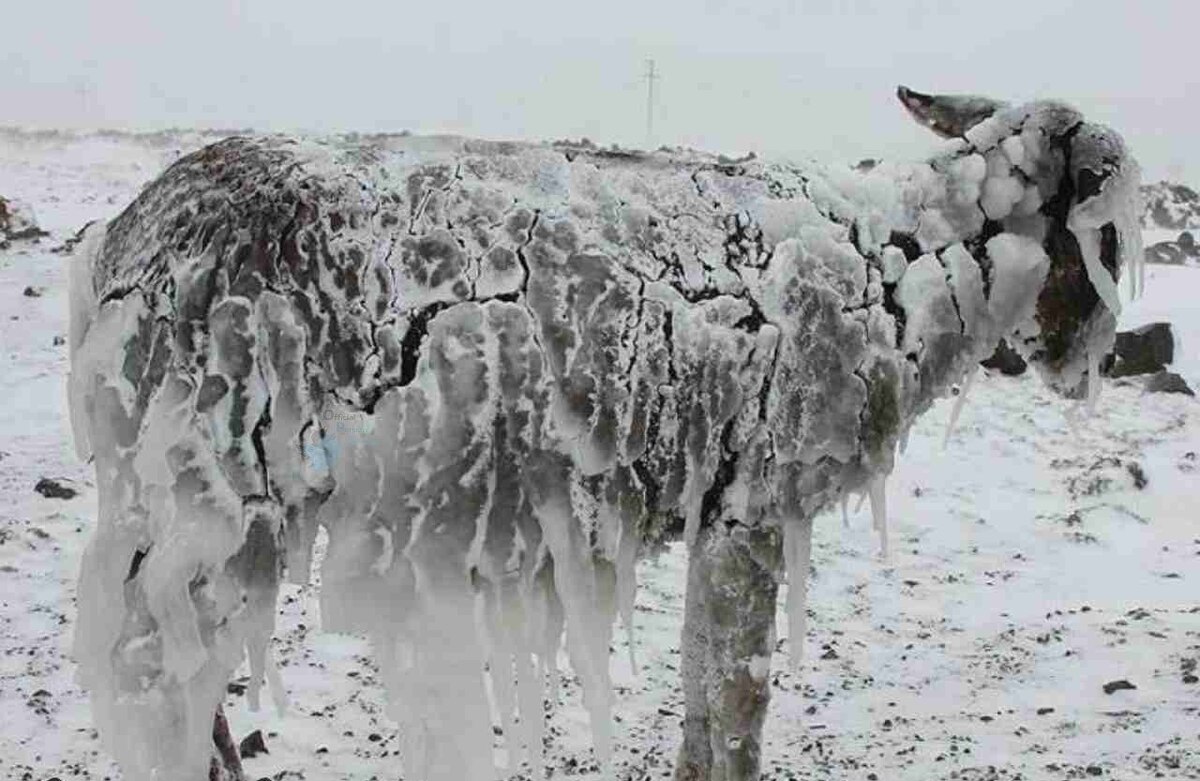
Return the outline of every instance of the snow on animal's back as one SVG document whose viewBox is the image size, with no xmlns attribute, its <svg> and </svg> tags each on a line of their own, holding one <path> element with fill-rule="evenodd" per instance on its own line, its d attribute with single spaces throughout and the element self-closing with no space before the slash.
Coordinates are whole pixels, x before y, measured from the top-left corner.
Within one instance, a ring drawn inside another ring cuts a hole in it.
<svg viewBox="0 0 1200 781">
<path fill-rule="evenodd" d="M 626 417 L 640 330 L 657 323 L 660 347 L 677 340 L 674 318 L 696 322 L 686 335 L 730 341 L 729 352 L 746 355 L 796 308 L 785 288 L 798 271 L 826 290 L 826 305 L 844 311 L 867 308 L 867 264 L 850 237 L 864 247 L 883 243 L 902 210 L 894 189 L 820 171 L 746 161 L 732 164 L 701 155 L 647 155 L 561 147 L 403 137 L 367 144 L 296 142 L 285 139 L 230 139 L 179 161 L 111 225 L 92 273 L 101 302 L 135 290 L 167 297 L 177 320 L 177 358 L 204 354 L 209 320 L 224 321 L 268 291 L 284 298 L 304 332 L 308 390 L 369 411 L 388 388 L 407 386 L 416 377 L 427 330 L 443 311 L 459 303 L 517 303 L 537 323 L 532 335 L 560 392 L 553 410 L 569 439 L 579 439 L 581 427 L 601 430 L 581 454 L 580 467 L 594 474 L 616 459 L 613 427 Z M 842 387 L 848 394 L 843 443 L 831 443 L 835 455 L 852 455 L 862 388 Z M 841 370 L 850 387 L 861 352 L 839 318 L 826 317 L 830 338 L 847 336 Z M 843 225 L 827 217 L 804 194 L 811 185 L 830 214 L 842 206 L 856 216 Z M 806 449 L 803 433 L 794 453 L 813 458 L 830 449 L 827 431 Z M 777 247 L 791 238 L 786 261 L 768 265 Z M 823 321 L 807 313 L 809 331 Z M 213 305 L 228 297 L 226 316 Z M 878 208 L 863 209 L 864 193 Z M 828 358 L 814 372 L 828 373 Z"/>
</svg>

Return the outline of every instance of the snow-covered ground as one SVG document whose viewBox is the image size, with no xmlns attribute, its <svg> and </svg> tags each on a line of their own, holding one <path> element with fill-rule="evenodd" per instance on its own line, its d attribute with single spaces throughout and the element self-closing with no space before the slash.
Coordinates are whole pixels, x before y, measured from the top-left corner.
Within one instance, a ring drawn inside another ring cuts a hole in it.
<svg viewBox="0 0 1200 781">
<path fill-rule="evenodd" d="M 880 561 L 866 507 L 844 528 L 837 512 L 821 518 L 817 525 L 809 628 L 801 670 L 791 671 L 782 615 L 765 755 L 764 778 L 1200 778 L 1200 482 L 1200 402 L 1185 396 L 1145 396 L 1136 380 L 1109 384 L 1093 418 L 1069 426 L 1066 403 L 1044 391 L 1033 375 L 1015 379 L 982 375 L 947 447 L 941 446 L 951 403 L 941 402 L 917 426 L 888 488 L 895 543 L 890 561 Z M 0 194 L 30 202 L 51 238 L 0 252 L 0 778 L 119 777 L 97 741 L 70 656 L 75 576 L 96 507 L 89 467 L 73 455 L 65 401 L 66 335 L 66 257 L 49 251 L 89 219 L 112 217 L 162 165 L 206 139 L 191 135 L 136 143 L 124 138 L 60 139 L 33 143 L 0 136 Z M 236 738 L 261 728 L 269 754 L 246 760 L 248 778 L 317 779 L 399 778 L 397 739 L 365 640 L 322 634 L 315 589 L 285 586 L 275 649 L 293 705 L 286 714 L 251 713 L 234 685 L 226 706 Z M 686 557 L 678 546 L 640 567 L 636 624 L 641 671 L 631 674 L 622 632 L 613 649 L 620 779 L 669 778 L 683 714 L 678 672 Z M 1200 268 L 1150 266 L 1145 297 L 1127 306 L 1122 327 L 1160 319 L 1172 321 L 1179 339 L 1176 370 L 1200 389 Z M 554 777 L 598 778 L 578 686 L 568 672 L 562 702 L 552 707 L 547 749 Z M 82 493 L 72 500 L 42 498 L 32 487 L 45 476 L 72 480 Z M 1104 685 L 1119 679 L 1136 686 L 1106 695 Z"/>
</svg>

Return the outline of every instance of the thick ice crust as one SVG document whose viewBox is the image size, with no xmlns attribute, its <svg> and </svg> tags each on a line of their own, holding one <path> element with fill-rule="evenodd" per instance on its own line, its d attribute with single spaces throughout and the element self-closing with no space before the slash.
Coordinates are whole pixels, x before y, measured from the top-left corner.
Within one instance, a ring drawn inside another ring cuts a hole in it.
<svg viewBox="0 0 1200 781">
<path fill-rule="evenodd" d="M 279 578 L 306 579 L 318 524 L 329 530 L 321 600 L 326 627 L 372 637 L 404 738 L 407 775 L 439 780 L 490 779 L 492 734 L 483 671 L 486 661 L 510 746 L 540 763 L 543 682 L 563 635 L 582 683 L 602 759 L 610 747 L 607 652 L 615 615 L 632 616 L 634 561 L 647 545 L 681 528 L 692 538 L 711 524 L 789 524 L 786 566 L 802 582 L 813 514 L 849 492 L 869 492 L 885 529 L 883 481 L 911 421 L 1008 335 L 1064 393 L 1081 394 L 1089 356 L 1110 343 L 1115 320 L 1099 303 L 1137 239 L 1126 183 L 1137 171 L 1115 137 L 1054 103 L 1001 110 L 932 162 L 859 172 L 818 166 L 431 138 L 402 138 L 364 144 L 239 137 L 207 147 L 172 166 L 81 252 L 72 284 L 72 408 L 79 448 L 95 455 L 101 514 L 81 575 L 76 651 L 101 733 L 129 779 L 199 779 L 207 767 L 213 714 L 230 672 L 250 653 L 253 702 L 272 671 L 269 648 Z M 800 588 L 788 613 L 803 621 Z"/>
</svg>

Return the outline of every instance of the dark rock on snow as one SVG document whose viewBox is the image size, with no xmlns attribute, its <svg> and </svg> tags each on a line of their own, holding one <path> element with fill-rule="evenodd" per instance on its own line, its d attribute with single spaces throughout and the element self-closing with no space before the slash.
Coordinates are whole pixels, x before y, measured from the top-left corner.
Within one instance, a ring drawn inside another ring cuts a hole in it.
<svg viewBox="0 0 1200 781">
<path fill-rule="evenodd" d="M 1004 376 L 1018 376 L 1026 372 L 1027 366 L 1025 361 L 1005 340 L 1001 340 L 992 356 L 980 363 L 985 368 L 999 370 Z"/>
<path fill-rule="evenodd" d="M 1137 687 L 1126 679 L 1120 679 L 1104 684 L 1103 689 L 1105 693 L 1110 695 L 1118 691 L 1127 690 L 1135 690 Z"/>
<path fill-rule="evenodd" d="M 240 756 L 244 759 L 248 759 L 258 755 L 268 753 L 261 730 L 254 730 L 241 741 L 239 745 L 239 750 Z"/>
<path fill-rule="evenodd" d="M 1171 265 L 1184 265 L 1185 254 L 1176 242 L 1164 241 L 1152 245 L 1145 248 L 1144 253 L 1145 262 L 1150 264 Z"/>
<path fill-rule="evenodd" d="M 0 248 L 8 246 L 8 242 L 23 240 L 36 240 L 49 235 L 46 231 L 41 230 L 37 225 L 30 208 L 19 202 L 6 199 L 0 195 Z"/>
<path fill-rule="evenodd" d="M 1196 243 L 1192 233 L 1186 230 L 1181 232 L 1177 240 L 1159 242 L 1144 249 L 1145 262 L 1169 265 L 1182 265 L 1189 259 L 1200 259 L 1200 247 Z"/>
<path fill-rule="evenodd" d="M 1200 247 L 1196 243 L 1193 234 L 1189 231 L 1181 231 L 1176 243 L 1185 254 L 1190 257 L 1200 257 Z"/>
<path fill-rule="evenodd" d="M 1146 379 L 1144 387 L 1147 392 L 1156 393 L 1175 393 L 1195 396 L 1194 392 L 1180 375 L 1163 370 L 1150 376 Z"/>
<path fill-rule="evenodd" d="M 71 499 L 78 495 L 78 491 L 69 485 L 64 481 L 52 478 L 41 478 L 35 485 L 34 490 L 38 493 L 47 498 L 64 499 Z"/>
<path fill-rule="evenodd" d="M 1105 363 L 1105 374 L 1114 378 L 1143 374 L 1152 374 L 1162 370 L 1174 360 L 1174 338 L 1170 324 L 1160 322 L 1146 325 L 1131 331 L 1117 332 L 1115 341 L 1114 352 Z"/>
</svg>

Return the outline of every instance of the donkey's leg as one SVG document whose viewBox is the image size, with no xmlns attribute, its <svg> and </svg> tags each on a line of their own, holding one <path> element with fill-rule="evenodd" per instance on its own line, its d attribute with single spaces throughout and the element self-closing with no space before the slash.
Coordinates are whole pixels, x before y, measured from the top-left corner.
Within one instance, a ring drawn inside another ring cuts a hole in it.
<svg viewBox="0 0 1200 781">
<path fill-rule="evenodd" d="M 682 653 L 685 705 L 684 737 L 675 776 L 678 781 L 758 781 L 761 748 L 761 732 L 769 698 L 769 660 L 775 644 L 775 610 L 778 587 L 776 576 L 781 561 L 781 538 L 777 529 L 718 522 L 700 531 L 690 554 Z"/>
<path fill-rule="evenodd" d="M 213 732 L 213 740 L 216 751 L 211 763 L 209 774 L 209 781 L 244 781 L 244 775 L 238 748 L 233 739 L 222 707 L 218 706 L 214 719 Z"/>
</svg>

